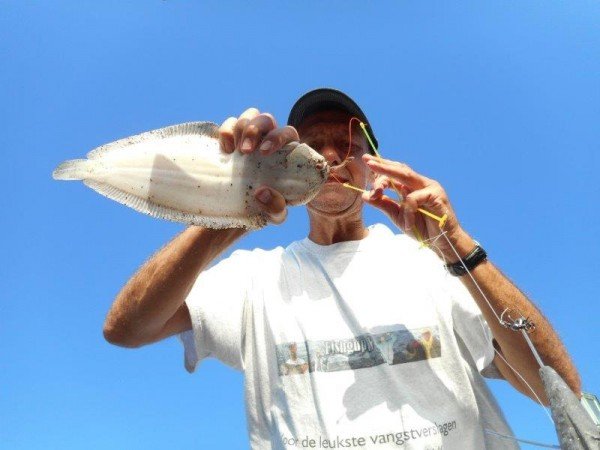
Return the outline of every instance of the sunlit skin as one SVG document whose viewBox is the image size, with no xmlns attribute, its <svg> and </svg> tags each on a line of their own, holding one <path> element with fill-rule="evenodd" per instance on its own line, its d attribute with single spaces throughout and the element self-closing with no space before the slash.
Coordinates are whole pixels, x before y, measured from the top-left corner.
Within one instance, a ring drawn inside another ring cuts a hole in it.
<svg viewBox="0 0 600 450">
<path fill-rule="evenodd" d="M 362 218 L 362 209 L 365 202 L 383 211 L 398 228 L 413 237 L 414 226 L 425 239 L 436 236 L 441 232 L 435 221 L 424 217 L 416 208 L 424 208 L 438 215 L 449 214 L 444 230 L 452 243 L 452 247 L 440 245 L 440 255 L 451 262 L 456 260 L 454 249 L 463 257 L 474 247 L 474 241 L 460 226 L 445 191 L 439 183 L 416 172 L 405 164 L 385 159 L 377 159 L 367 153 L 367 143 L 359 128 L 354 129 L 352 155 L 355 159 L 340 167 L 335 167 L 343 161 L 348 150 L 348 124 L 351 116 L 343 112 L 327 111 L 312 115 L 296 129 L 290 126 L 279 127 L 272 115 L 250 108 L 237 117 L 226 119 L 219 129 L 220 148 L 227 153 L 238 151 L 247 154 L 257 150 L 265 156 L 280 149 L 289 142 L 303 140 L 322 154 L 333 167 L 333 172 L 339 179 L 364 190 L 370 182 L 373 187 L 364 193 L 343 187 L 333 176 L 307 208 L 310 220 L 309 239 L 321 245 L 364 239 L 368 233 Z M 191 329 L 191 317 L 184 301 L 199 273 L 206 269 L 216 257 L 248 232 L 240 229 L 214 230 L 191 226 L 164 247 L 142 266 L 119 293 L 105 321 L 104 334 L 109 342 L 126 347 L 139 347 Z M 543 361 L 555 369 L 576 393 L 580 394 L 580 380 L 565 348 L 547 320 L 519 289 L 487 259 L 470 272 L 476 283 L 466 276 L 460 278 L 477 303 L 493 334 L 497 352 L 494 362 L 502 374 L 516 389 L 533 398 L 532 393 L 509 367 L 505 360 L 523 376 L 543 401 L 547 401 L 538 372 L 538 365 L 522 336 L 501 326 L 492 311 L 501 312 L 507 308 L 518 311 L 535 323 L 536 329 L 530 336 Z M 287 205 L 282 195 L 268 186 L 259 186 L 254 195 L 270 223 L 281 224 L 287 216 Z M 404 196 L 402 203 L 385 194 L 392 186 Z M 390 302 L 402 288 L 400 284 L 390 294 Z M 367 277 L 364 282 L 377 283 L 377 277 Z M 479 287 L 490 302 L 489 306 L 480 293 Z"/>
<path fill-rule="evenodd" d="M 296 360 L 297 358 L 297 344 L 294 343 L 289 346 L 290 356 L 292 360 Z"/>
<path fill-rule="evenodd" d="M 443 228 L 453 246 L 439 240 L 438 255 L 451 262 L 458 260 L 455 251 L 463 258 L 475 245 L 473 239 L 462 229 L 443 187 L 436 181 L 421 175 L 405 164 L 391 160 L 375 158 L 367 153 L 367 142 L 358 130 L 354 130 L 353 139 L 360 147 L 357 151 L 362 154 L 338 170 L 333 169 L 340 180 L 347 181 L 359 188 L 365 188 L 370 180 L 373 188 L 363 194 L 339 185 L 333 179 L 307 207 L 310 220 L 309 239 L 321 245 L 363 239 L 368 233 L 362 218 L 362 208 L 365 201 L 383 211 L 396 226 L 411 236 L 415 236 L 414 229 L 419 229 L 419 235 L 427 240 L 440 234 L 438 224 L 419 213 L 417 208 L 424 208 L 439 216 L 447 214 L 449 218 Z M 497 345 L 498 355 L 494 361 L 503 375 L 516 389 L 533 398 L 533 394 L 513 372 L 503 358 L 507 359 L 528 382 L 542 400 L 546 401 L 534 358 L 521 336 L 502 327 L 498 322 L 492 311 L 501 311 L 508 307 L 521 311 L 539 326 L 534 337 L 536 347 L 545 360 L 557 370 L 576 393 L 580 393 L 580 381 L 577 372 L 560 340 L 546 319 L 512 282 L 505 277 L 490 261 L 485 261 L 471 272 L 478 285 L 467 276 L 460 279 L 476 301 L 491 329 Z M 286 142 L 301 139 L 323 154 L 329 162 L 335 164 L 342 161 L 347 151 L 347 129 L 350 116 L 342 112 L 326 111 L 311 115 L 300 124 L 297 131 L 290 127 L 278 128 L 272 116 L 250 108 L 239 119 L 229 118 L 222 126 L 224 148 L 249 153 L 257 147 L 266 154 L 276 151 Z M 281 195 L 263 185 L 255 194 L 260 202 L 262 190 L 269 191 L 268 201 L 264 203 L 264 209 L 275 224 L 285 220 L 285 202 Z M 404 196 L 401 202 L 384 193 L 393 187 Z M 478 289 L 480 288 L 491 303 L 491 309 Z"/>
<path fill-rule="evenodd" d="M 350 115 L 340 111 L 324 111 L 312 115 L 300 124 L 298 131 L 301 140 L 323 155 L 332 168 L 332 174 L 320 192 L 307 206 L 310 222 L 309 238 L 318 244 L 325 245 L 342 241 L 357 240 L 364 238 L 368 233 L 362 218 L 363 199 L 360 192 L 346 188 L 341 184 L 345 182 L 364 190 L 373 179 L 372 173 L 361 157 L 368 151 L 367 142 L 355 121 L 351 142 L 349 136 L 349 127 Z"/>
</svg>

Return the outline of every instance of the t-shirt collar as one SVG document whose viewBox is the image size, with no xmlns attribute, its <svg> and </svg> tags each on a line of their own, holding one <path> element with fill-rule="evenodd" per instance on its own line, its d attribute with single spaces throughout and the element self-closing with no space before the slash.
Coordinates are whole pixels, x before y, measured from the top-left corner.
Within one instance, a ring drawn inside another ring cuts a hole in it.
<svg viewBox="0 0 600 450">
<path fill-rule="evenodd" d="M 378 223 L 367 227 L 369 233 L 365 238 L 358 240 L 340 242 L 328 245 L 321 245 L 311 241 L 308 237 L 300 241 L 299 244 L 307 250 L 313 253 L 322 254 L 354 252 L 363 251 L 394 235 L 394 233 L 385 225 Z"/>
</svg>

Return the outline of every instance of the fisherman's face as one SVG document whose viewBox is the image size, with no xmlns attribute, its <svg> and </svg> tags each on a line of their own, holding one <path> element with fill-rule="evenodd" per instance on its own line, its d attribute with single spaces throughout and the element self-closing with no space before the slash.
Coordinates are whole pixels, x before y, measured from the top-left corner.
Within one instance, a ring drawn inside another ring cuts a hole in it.
<svg viewBox="0 0 600 450">
<path fill-rule="evenodd" d="M 348 113 L 340 111 L 323 111 L 314 114 L 305 119 L 298 127 L 298 131 L 301 141 L 307 144 L 321 154 L 332 168 L 332 174 L 318 194 L 308 205 L 309 209 L 313 209 L 322 214 L 335 215 L 361 209 L 363 204 L 360 192 L 344 187 L 341 183 L 347 183 L 364 190 L 370 180 L 370 171 L 362 160 L 362 156 L 368 151 L 368 144 L 357 123 L 353 121 L 352 144 L 349 156 L 354 158 L 341 167 L 337 167 L 346 159 L 350 143 L 349 134 L 349 124 L 351 117 Z"/>
</svg>

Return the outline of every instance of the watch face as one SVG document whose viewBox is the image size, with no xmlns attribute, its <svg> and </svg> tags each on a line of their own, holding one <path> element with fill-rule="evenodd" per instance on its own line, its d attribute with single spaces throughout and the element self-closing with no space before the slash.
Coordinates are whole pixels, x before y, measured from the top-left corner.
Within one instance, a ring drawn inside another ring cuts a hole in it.
<svg viewBox="0 0 600 450">
<path fill-rule="evenodd" d="M 451 265 L 447 265 L 446 268 L 451 275 L 456 276 L 461 276 L 467 273 L 461 262 L 458 262 Z"/>
</svg>

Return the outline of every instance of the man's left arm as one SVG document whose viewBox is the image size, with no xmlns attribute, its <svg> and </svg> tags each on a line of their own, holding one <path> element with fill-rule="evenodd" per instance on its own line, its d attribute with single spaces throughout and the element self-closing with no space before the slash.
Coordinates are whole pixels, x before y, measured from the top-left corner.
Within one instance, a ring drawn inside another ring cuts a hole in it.
<svg viewBox="0 0 600 450">
<path fill-rule="evenodd" d="M 503 311 L 510 311 L 512 319 L 517 319 L 516 315 L 525 317 L 536 326 L 528 335 L 544 363 L 554 368 L 570 387 L 576 395 L 580 396 L 580 377 L 560 339 L 548 321 L 530 300 L 497 268 L 486 259 L 470 271 L 473 279 L 467 274 L 459 277 L 478 305 L 492 332 L 497 352 L 502 357 L 496 356 L 494 362 L 504 377 L 518 390 L 531 398 L 535 398 L 530 390 L 509 365 L 523 377 L 546 405 L 547 400 L 539 374 L 539 366 L 520 331 L 514 331 L 503 326 L 498 319 Z M 372 171 L 379 175 L 370 192 L 362 195 L 365 201 L 383 210 L 398 227 L 413 237 L 424 240 L 434 238 L 441 233 L 437 221 L 425 217 L 418 209 L 424 209 L 440 217 L 446 214 L 447 219 L 443 229 L 448 240 L 438 239 L 435 246 L 438 253 L 449 264 L 460 260 L 455 251 L 464 259 L 477 244 L 461 227 L 444 190 L 439 183 L 419 174 L 404 164 L 366 155 L 362 157 Z M 385 189 L 394 189 L 404 198 L 400 204 L 383 193 Z"/>
<path fill-rule="evenodd" d="M 577 395 L 581 396 L 581 385 L 579 375 L 559 337 L 548 321 L 534 304 L 492 263 L 486 259 L 471 271 L 472 276 L 490 304 L 488 304 L 471 278 L 467 274 L 459 277 L 476 301 L 492 332 L 499 355 L 495 357 L 494 362 L 504 377 L 516 388 L 527 396 L 534 398 L 530 390 L 509 366 L 509 364 L 523 377 L 546 405 L 547 400 L 539 374 L 539 365 L 520 331 L 514 331 L 501 325 L 497 317 L 492 313 L 491 307 L 498 315 L 506 310 L 510 311 L 513 319 L 523 316 L 536 326 L 528 335 L 544 364 L 553 367 Z M 465 234 L 465 242 L 471 241 L 474 248 L 475 243 Z"/>
</svg>

